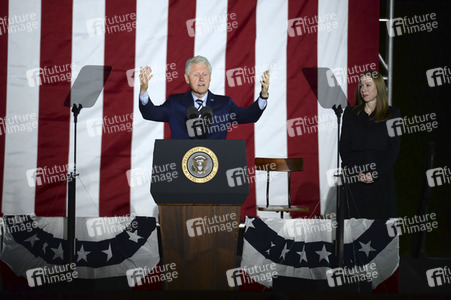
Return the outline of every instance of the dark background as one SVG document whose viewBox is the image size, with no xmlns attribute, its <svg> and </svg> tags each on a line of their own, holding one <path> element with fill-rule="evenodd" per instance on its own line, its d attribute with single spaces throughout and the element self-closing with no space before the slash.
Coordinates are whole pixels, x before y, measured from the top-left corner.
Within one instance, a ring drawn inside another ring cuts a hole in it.
<svg viewBox="0 0 451 300">
<path fill-rule="evenodd" d="M 402 135 L 401 150 L 395 168 L 396 191 L 399 217 L 411 217 L 417 214 L 420 204 L 421 197 L 426 186 L 426 178 L 428 143 L 433 140 L 436 146 L 434 168 L 447 166 L 451 168 L 450 159 L 450 143 L 451 83 L 433 87 L 428 86 L 426 75 L 426 70 L 440 67 L 451 66 L 450 52 L 451 32 L 451 1 L 443 0 L 422 1 L 418 0 L 395 0 L 394 18 L 405 17 L 422 16 L 426 14 L 435 13 L 438 27 L 429 32 L 404 33 L 393 38 L 394 44 L 393 73 L 393 96 L 392 105 L 400 109 L 402 116 L 426 115 L 433 112 L 437 114 L 438 128 L 429 133 L 425 132 Z M 424 253 L 426 257 L 451 257 L 451 183 L 431 188 L 431 195 L 429 207 L 429 213 L 437 213 L 438 228 L 426 234 L 426 244 Z M 402 234 L 400 241 L 400 255 L 408 256 L 412 255 L 414 234 Z M 385 59 L 388 34 L 385 22 L 381 22 L 380 31 L 380 52 Z M 388 0 L 381 0 L 381 18 L 388 18 Z M 385 74 L 381 64 L 380 70 Z"/>
</svg>

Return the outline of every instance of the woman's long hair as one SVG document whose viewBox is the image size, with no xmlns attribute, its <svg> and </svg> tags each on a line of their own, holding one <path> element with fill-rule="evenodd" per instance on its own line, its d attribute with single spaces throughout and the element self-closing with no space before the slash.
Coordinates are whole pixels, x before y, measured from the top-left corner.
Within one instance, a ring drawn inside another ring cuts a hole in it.
<svg viewBox="0 0 451 300">
<path fill-rule="evenodd" d="M 371 77 L 373 81 L 376 86 L 377 91 L 376 102 L 376 106 L 374 112 L 375 114 L 372 120 L 376 122 L 382 122 L 388 119 L 390 115 L 389 111 L 388 98 L 385 83 L 382 75 L 377 71 L 367 71 L 360 76 L 360 80 L 365 76 Z M 361 95 L 361 85 L 359 80 L 356 92 L 356 96 L 355 103 L 353 110 L 357 115 L 364 111 L 365 103 Z"/>
</svg>

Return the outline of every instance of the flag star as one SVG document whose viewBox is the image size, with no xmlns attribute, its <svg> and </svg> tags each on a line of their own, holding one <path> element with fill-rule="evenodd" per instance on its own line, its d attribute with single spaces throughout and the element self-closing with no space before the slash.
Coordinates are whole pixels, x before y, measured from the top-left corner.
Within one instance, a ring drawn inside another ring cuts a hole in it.
<svg viewBox="0 0 451 300">
<path fill-rule="evenodd" d="M 323 247 L 321 251 L 314 251 L 320 256 L 319 261 L 320 263 L 322 259 L 326 260 L 329 263 L 330 262 L 328 256 L 332 254 L 332 253 L 327 251 L 325 245 L 323 245 Z"/>
<path fill-rule="evenodd" d="M 37 236 L 37 234 L 34 234 L 34 235 L 23 241 L 25 242 L 29 242 L 31 243 L 31 247 L 33 247 L 35 242 L 40 240 Z"/>
<path fill-rule="evenodd" d="M 58 257 L 62 259 L 63 261 L 64 259 L 64 255 L 63 257 L 64 252 L 62 248 L 62 244 L 60 243 L 58 247 L 59 248 L 49 248 L 52 249 L 56 249 L 52 251 L 54 252 L 54 255 L 52 259 L 53 259 L 53 260 Z"/>
<path fill-rule="evenodd" d="M 106 254 L 107 254 L 107 260 L 106 260 L 107 262 L 111 259 L 113 255 L 112 254 L 111 245 L 109 242 L 109 246 L 108 250 L 103 250 L 102 252 Z"/>
<path fill-rule="evenodd" d="M 255 230 L 255 227 L 253 223 L 253 221 L 256 219 L 248 219 L 246 225 L 245 233 L 249 228 L 254 228 Z"/>
<path fill-rule="evenodd" d="M 77 253 L 77 263 L 81 260 L 85 260 L 87 263 L 87 255 L 89 255 L 91 251 L 85 251 L 83 245 L 82 245 L 80 249 Z"/>
<path fill-rule="evenodd" d="M 305 249 L 305 243 L 301 252 L 297 252 L 300 256 L 300 262 L 301 264 L 304 259 L 307 263 L 308 262 Z"/>
<path fill-rule="evenodd" d="M 276 245 L 272 242 L 271 241 L 271 245 L 267 251 L 266 249 L 266 254 L 267 252 L 269 256 L 270 254 L 270 252 L 271 248 L 275 246 Z"/>
<path fill-rule="evenodd" d="M 364 252 L 365 252 L 366 256 L 369 257 L 369 253 L 372 251 L 377 251 L 371 247 L 371 241 L 370 241 L 366 244 L 363 243 L 359 241 L 359 242 L 361 246 L 362 247 L 358 250 Z"/>
<path fill-rule="evenodd" d="M 141 239 L 142 239 L 142 237 L 133 232 L 128 231 L 124 231 L 129 235 L 129 240 L 131 240 L 135 242 L 136 243 L 138 243 L 138 240 Z"/>
<path fill-rule="evenodd" d="M 285 245 L 284 249 L 283 249 L 280 257 L 283 257 L 283 260 L 285 260 L 285 257 L 286 253 L 290 251 L 287 246 L 288 246 L 286 242 Z"/>
</svg>

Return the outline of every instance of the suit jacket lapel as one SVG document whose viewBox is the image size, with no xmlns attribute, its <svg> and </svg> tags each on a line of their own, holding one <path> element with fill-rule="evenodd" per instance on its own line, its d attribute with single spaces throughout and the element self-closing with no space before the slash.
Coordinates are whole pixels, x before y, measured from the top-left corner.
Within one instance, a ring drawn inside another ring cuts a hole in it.
<svg viewBox="0 0 451 300">
<path fill-rule="evenodd" d="M 183 104 L 185 107 L 187 109 L 192 106 L 193 106 L 193 98 L 191 92 L 191 90 L 189 90 L 183 97 Z"/>
<path fill-rule="evenodd" d="M 213 111 L 217 103 L 216 99 L 216 95 L 212 93 L 209 91 L 208 90 L 208 95 L 206 101 L 207 99 L 206 104 L 206 105 L 211 107 Z"/>
</svg>

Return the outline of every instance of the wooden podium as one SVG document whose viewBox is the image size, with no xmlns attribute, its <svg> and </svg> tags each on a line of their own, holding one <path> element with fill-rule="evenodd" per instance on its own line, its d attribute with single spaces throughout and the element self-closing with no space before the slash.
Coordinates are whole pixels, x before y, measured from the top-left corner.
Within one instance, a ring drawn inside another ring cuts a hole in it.
<svg viewBox="0 0 451 300">
<path fill-rule="evenodd" d="M 179 278 L 163 283 L 166 290 L 233 290 L 228 284 L 226 271 L 238 267 L 236 257 L 238 241 L 238 228 L 240 221 L 240 210 L 249 193 L 245 144 L 243 140 L 157 140 L 155 144 L 152 177 L 151 192 L 159 208 L 159 218 L 162 248 L 162 264 L 175 263 Z M 158 180 L 165 177 L 164 172 L 177 175 L 170 180 Z"/>
</svg>

